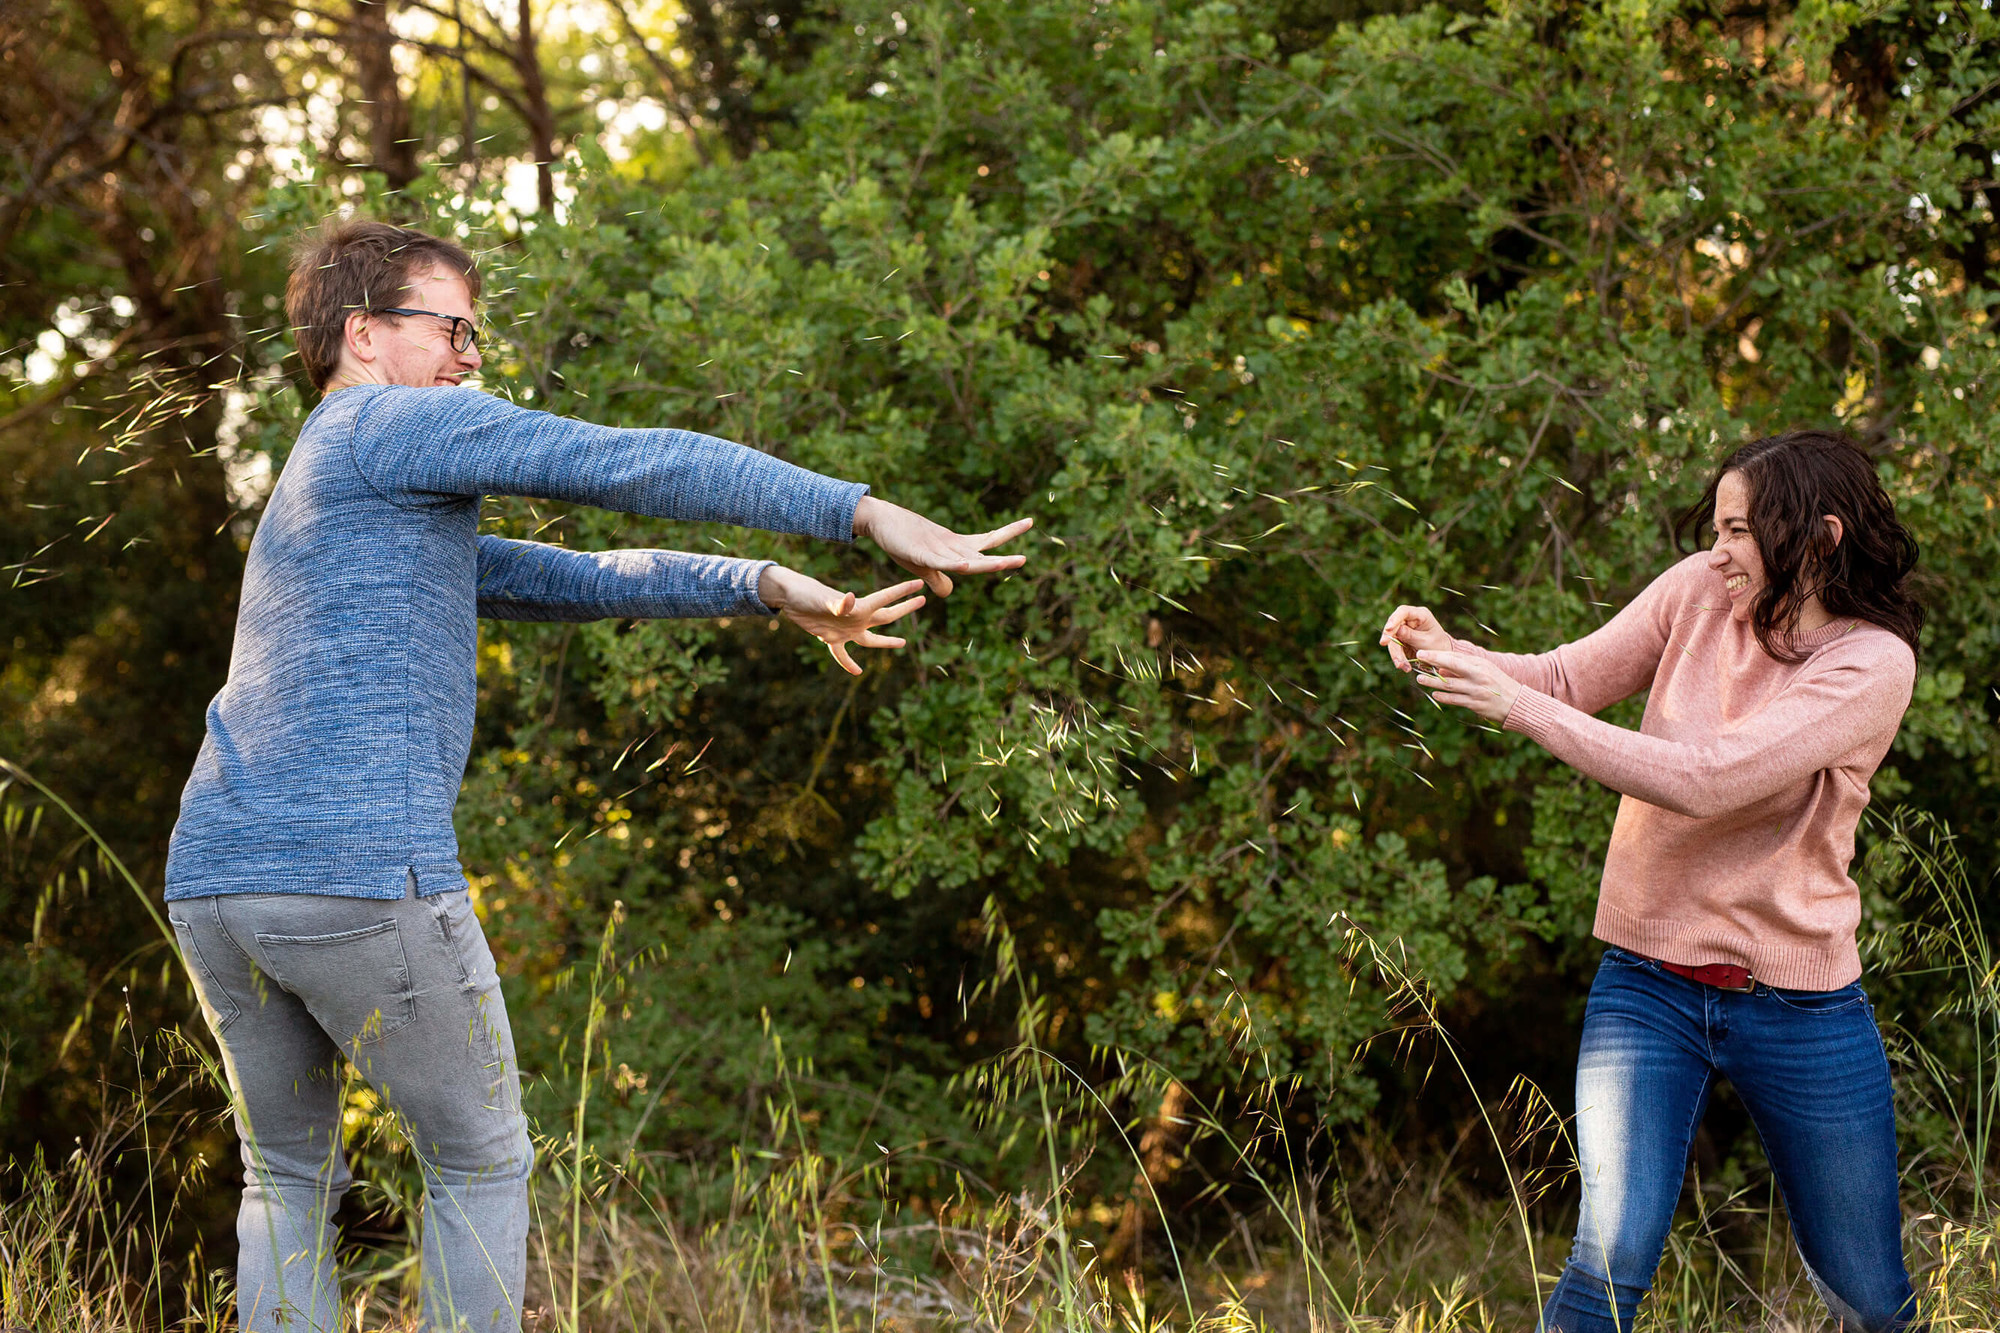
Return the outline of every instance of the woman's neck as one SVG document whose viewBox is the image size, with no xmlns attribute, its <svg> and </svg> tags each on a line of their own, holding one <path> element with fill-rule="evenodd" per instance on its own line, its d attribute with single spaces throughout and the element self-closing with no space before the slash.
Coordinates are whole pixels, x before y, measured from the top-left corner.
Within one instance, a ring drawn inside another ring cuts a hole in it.
<svg viewBox="0 0 2000 1333">
<path fill-rule="evenodd" d="M 1826 609 L 1818 596 L 1814 595 L 1808 599 L 1800 610 L 1797 623 L 1798 632 L 1811 633 L 1823 628 L 1835 619 Z"/>
</svg>

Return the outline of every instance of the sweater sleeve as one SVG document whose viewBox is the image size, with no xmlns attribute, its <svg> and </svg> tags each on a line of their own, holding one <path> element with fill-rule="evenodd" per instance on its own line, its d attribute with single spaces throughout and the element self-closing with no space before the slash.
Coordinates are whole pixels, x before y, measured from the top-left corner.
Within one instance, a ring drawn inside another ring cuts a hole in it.
<svg viewBox="0 0 2000 1333">
<path fill-rule="evenodd" d="M 1895 730 L 1910 699 L 1915 673 L 1914 657 L 1900 641 L 1886 649 L 1875 636 L 1856 636 L 1855 642 L 1828 646 L 1761 709 L 1737 721 L 1729 730 L 1703 743 L 1676 742 L 1604 723 L 1534 688 L 1523 689 L 1502 725 L 1530 737 L 1578 771 L 1623 794 L 1692 818 L 1709 818 L 1753 804 L 1842 761 L 1867 740 Z"/>
<path fill-rule="evenodd" d="M 545 544 L 483 536 L 478 541 L 478 614 L 484 618 L 532 621 L 576 621 L 606 618 L 701 618 L 731 615 L 772 615 L 757 593 L 761 572 L 773 562 L 648 549 L 582 552 Z"/>
<path fill-rule="evenodd" d="M 464 387 L 387 387 L 341 391 L 370 394 L 356 415 L 351 444 L 357 468 L 392 503 L 419 507 L 445 497 L 500 495 L 538 497 L 669 519 L 719 522 L 844 542 L 852 540 L 854 511 L 867 486 L 828 478 L 735 443 L 690 431 L 604 427 L 517 406 L 493 395 Z"/>
<path fill-rule="evenodd" d="M 1495 652 L 1463 639 L 1455 642 L 1455 648 L 1482 656 L 1524 685 L 1586 715 L 1596 713 L 1651 686 L 1680 610 L 1692 595 L 1698 595 L 1698 581 L 1706 572 L 1705 557 L 1697 553 L 1663 572 L 1604 625 L 1582 638 L 1542 654 L 1511 654 Z"/>
</svg>

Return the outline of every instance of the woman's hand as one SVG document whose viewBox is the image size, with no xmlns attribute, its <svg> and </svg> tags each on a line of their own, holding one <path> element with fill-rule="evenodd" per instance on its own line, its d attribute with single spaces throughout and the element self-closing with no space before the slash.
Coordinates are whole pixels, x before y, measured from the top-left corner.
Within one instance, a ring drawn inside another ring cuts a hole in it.
<svg viewBox="0 0 2000 1333">
<path fill-rule="evenodd" d="M 1454 649 L 1422 649 L 1416 655 L 1419 671 L 1415 683 L 1433 692 L 1430 696 L 1438 703 L 1464 707 L 1496 725 L 1504 722 L 1524 686 L 1484 657 Z"/>
<path fill-rule="evenodd" d="M 1454 640 L 1441 626 L 1433 613 L 1426 607 L 1401 605 L 1389 618 L 1383 629 L 1380 643 L 1387 648 L 1395 668 L 1404 671 L 1411 670 L 1410 653 L 1422 650 L 1447 650 L 1453 648 Z"/>
<path fill-rule="evenodd" d="M 770 565 L 760 574 L 758 594 L 762 602 L 827 645 L 835 661 L 850 674 L 863 674 L 846 649 L 850 643 L 869 648 L 902 648 L 906 639 L 875 634 L 872 630 L 901 618 L 926 604 L 923 595 L 909 596 L 924 587 L 922 580 L 909 580 L 858 599 L 850 592 L 840 592 L 814 579 L 778 565 Z"/>
<path fill-rule="evenodd" d="M 997 572 L 1017 568 L 1025 562 L 1025 555 L 996 556 L 985 554 L 989 548 L 1006 543 L 1033 526 L 1033 518 L 1025 518 L 984 534 L 959 534 L 920 515 L 871 496 L 864 496 L 855 508 L 854 533 L 870 537 L 899 565 L 917 575 L 939 596 L 948 596 L 954 586 L 947 572 L 964 574 Z"/>
</svg>

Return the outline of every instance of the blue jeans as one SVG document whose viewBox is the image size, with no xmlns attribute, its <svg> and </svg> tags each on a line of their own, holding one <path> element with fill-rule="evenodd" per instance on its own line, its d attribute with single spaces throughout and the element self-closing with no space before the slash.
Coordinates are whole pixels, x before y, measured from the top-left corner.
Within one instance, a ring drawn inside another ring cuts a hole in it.
<svg viewBox="0 0 2000 1333">
<path fill-rule="evenodd" d="M 1583 1202 L 1573 1251 L 1542 1316 L 1548 1333 L 1607 1333 L 1632 1330 L 1639 1303 L 1651 1285 L 1682 1190 L 1691 1143 L 1717 1075 L 1728 1077 L 1754 1121 L 1784 1200 L 1795 1241 L 1815 1287 L 1845 1333 L 1915 1329 L 1915 1299 L 1902 1258 L 1895 1129 L 1889 1069 L 1870 1003 L 1859 982 L 1832 992 L 1785 991 L 1759 985 L 1752 993 L 1728 993 L 1669 974 L 1653 961 L 1614 947 L 1605 952 L 1589 996 L 1577 1073 L 1577 1144 Z"/>
<path fill-rule="evenodd" d="M 532 1148 L 520 1106 L 514 1048 L 494 963 L 466 892 L 385 900 L 302 894 L 201 896 L 170 902 L 168 915 L 222 1053 L 232 1092 L 245 1181 L 238 1218 L 237 1317 L 243 1333 L 337 1333 L 342 1321 L 331 1217 L 351 1182 L 342 1142 L 344 1063 L 351 1065 L 399 1120 L 424 1174 L 423 1329 L 458 1333 L 517 1333 L 525 1275 Z"/>
</svg>

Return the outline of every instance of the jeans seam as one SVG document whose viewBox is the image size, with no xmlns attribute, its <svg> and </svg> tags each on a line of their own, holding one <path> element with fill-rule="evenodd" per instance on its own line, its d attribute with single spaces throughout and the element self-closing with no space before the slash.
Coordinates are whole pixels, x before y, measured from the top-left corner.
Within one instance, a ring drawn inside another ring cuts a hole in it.
<svg viewBox="0 0 2000 1333">
<path fill-rule="evenodd" d="M 460 988 L 470 988 L 472 981 L 471 972 L 467 965 L 458 940 L 451 927 L 448 904 L 441 901 L 432 910 L 440 935 L 459 978 Z"/>
<path fill-rule="evenodd" d="M 1868 1006 L 1869 1002 L 1863 994 L 1829 1007 L 1821 1008 L 1809 1008 L 1795 1004 L 1772 990 L 1770 998 L 1788 1012 L 1809 1016 L 1830 1016 L 1848 1013 L 1858 1007 Z"/>
<path fill-rule="evenodd" d="M 215 1028 L 218 1039 L 223 1031 L 241 1015 L 241 1008 L 223 986 L 213 970 L 207 964 L 199 949 L 199 945 L 191 923 L 182 920 L 174 922 L 185 935 L 187 951 L 192 955 L 192 966 L 199 969 L 202 981 L 228 1006 L 227 1014 L 211 999 L 208 1004 L 215 1010 L 217 1018 Z"/>
<path fill-rule="evenodd" d="M 220 914 L 220 896 L 210 895 L 210 908 L 219 932 L 248 965 L 255 967 L 255 961 L 243 948 L 226 926 Z"/>
<path fill-rule="evenodd" d="M 1690 1118 L 1684 1126 L 1682 1137 L 1682 1171 L 1685 1176 L 1687 1159 L 1692 1150 L 1693 1140 L 1706 1108 L 1706 1096 L 1713 1083 L 1716 1071 L 1712 1061 L 1703 1072 L 1700 1088 L 1692 1102 L 1693 1109 Z"/>
</svg>

